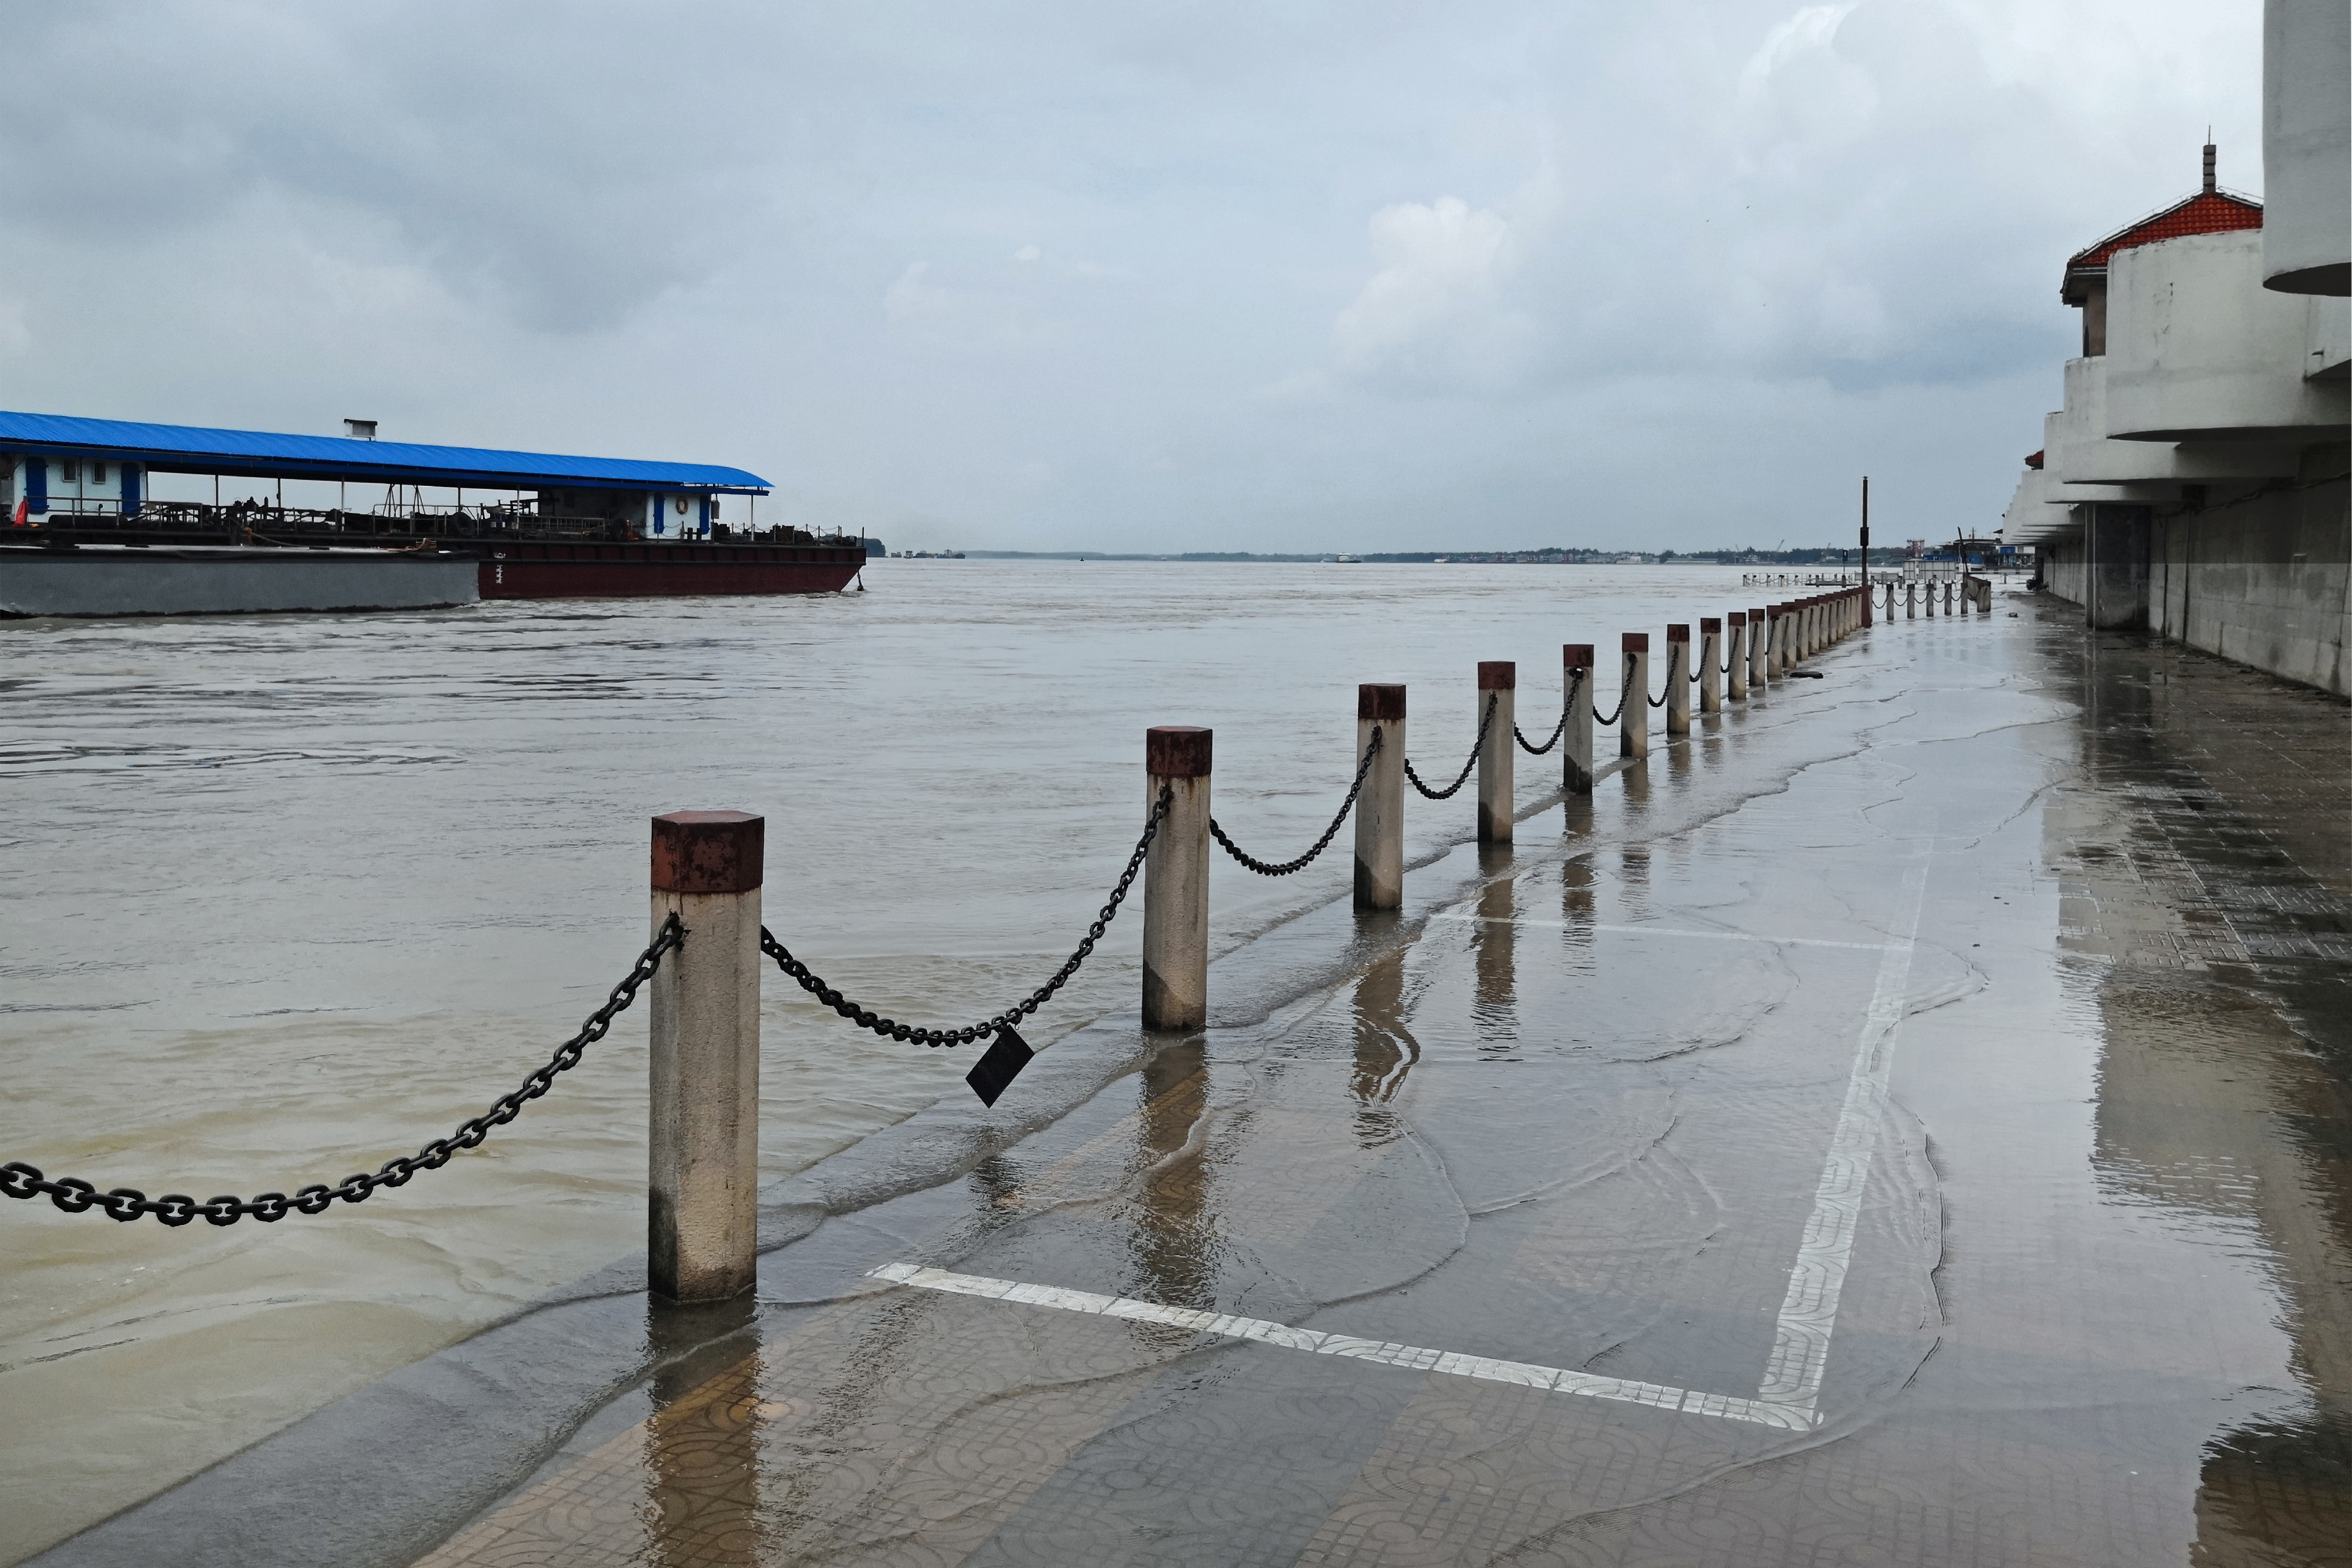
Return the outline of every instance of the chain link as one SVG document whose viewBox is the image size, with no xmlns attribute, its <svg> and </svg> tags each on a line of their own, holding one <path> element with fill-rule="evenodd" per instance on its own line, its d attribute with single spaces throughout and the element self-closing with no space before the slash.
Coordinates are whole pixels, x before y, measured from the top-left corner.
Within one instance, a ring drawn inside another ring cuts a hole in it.
<svg viewBox="0 0 2352 1568">
<path fill-rule="evenodd" d="M 1564 735 L 1569 711 L 1574 705 L 1577 689 L 1583 680 L 1585 672 L 1580 668 L 1570 672 L 1568 690 L 1564 697 L 1561 716 L 1549 738 L 1541 747 L 1529 743 L 1523 733 L 1514 724 L 1514 735 L 1519 746 L 1532 755 L 1544 755 L 1553 748 Z"/>
<path fill-rule="evenodd" d="M 1432 800 L 1445 800 L 1460 790 L 1482 754 L 1492 720 L 1498 708 L 1499 694 L 1491 694 L 1471 752 L 1454 783 L 1443 790 L 1433 790 L 1422 781 L 1408 758 L 1403 764 L 1406 778 L 1422 795 Z"/>
<path fill-rule="evenodd" d="M 81 1178 L 47 1179 L 37 1167 L 17 1160 L 0 1165 L 0 1193 L 24 1200 L 45 1195 L 63 1212 L 79 1214 L 96 1207 L 115 1220 L 128 1222 L 150 1213 L 169 1228 L 187 1225 L 199 1216 L 214 1226 L 228 1227 L 246 1215 L 271 1224 L 295 1210 L 310 1216 L 323 1212 L 337 1199 L 355 1204 L 365 1200 L 376 1188 L 404 1186 L 418 1170 L 437 1169 L 460 1151 L 480 1146 L 493 1129 L 516 1120 L 525 1104 L 547 1092 L 557 1075 L 577 1065 L 587 1049 L 608 1033 L 613 1019 L 630 1006 L 640 988 L 656 973 L 663 956 L 680 947 L 688 933 L 674 912 L 599 1009 L 516 1090 L 496 1100 L 488 1111 L 460 1124 L 450 1136 L 429 1141 L 415 1155 L 391 1159 L 375 1172 L 354 1174 L 332 1187 L 314 1183 L 291 1196 L 268 1191 L 246 1201 L 231 1194 L 199 1202 L 185 1195 L 171 1194 L 152 1200 L 136 1189 L 121 1187 L 101 1194 Z"/>
<path fill-rule="evenodd" d="M 1635 665 L 1635 654 L 1626 653 L 1623 662 L 1624 667 L 1621 684 L 1620 700 L 1616 707 L 1604 716 L 1596 714 L 1595 721 L 1598 726 L 1606 727 L 1618 725 L 1623 715 Z"/>
<path fill-rule="evenodd" d="M 1210 824 L 1213 836 L 1234 859 L 1255 873 L 1269 876 L 1283 876 L 1295 873 L 1314 861 L 1329 843 L 1352 810 L 1383 740 L 1383 728 L 1375 725 L 1358 771 L 1346 798 L 1330 824 L 1307 852 L 1292 861 L 1277 864 L 1260 861 L 1244 852 L 1230 839 L 1213 817 Z"/>
<path fill-rule="evenodd" d="M 847 998 L 814 974 L 763 926 L 761 933 L 761 949 L 788 976 L 823 1004 L 863 1029 L 897 1040 L 919 1042 L 932 1048 L 970 1043 L 1015 1025 L 1038 1009 L 1072 978 L 1108 928 L 1145 861 L 1149 847 L 1171 807 L 1173 789 L 1163 785 L 1141 835 L 1120 877 L 1086 935 L 1058 971 L 1021 1003 L 980 1023 L 951 1030 L 929 1029 L 892 1020 Z"/>
</svg>

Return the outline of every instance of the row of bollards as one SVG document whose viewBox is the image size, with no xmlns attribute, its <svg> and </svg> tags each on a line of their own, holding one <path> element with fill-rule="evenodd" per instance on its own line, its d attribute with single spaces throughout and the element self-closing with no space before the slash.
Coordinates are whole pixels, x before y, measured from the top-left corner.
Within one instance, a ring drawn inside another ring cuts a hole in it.
<svg viewBox="0 0 2352 1568">
<path fill-rule="evenodd" d="M 1744 702 L 1830 645 L 1870 623 L 1869 591 L 1858 587 L 1701 621 L 1696 666 L 1689 624 L 1667 627 L 1664 696 L 1651 699 L 1648 633 L 1622 634 L 1623 676 L 1617 712 L 1603 720 L 1594 711 L 1594 645 L 1580 643 L 1563 646 L 1562 788 L 1569 794 L 1590 794 L 1593 789 L 1595 727 L 1614 723 L 1622 758 L 1639 761 L 1651 751 L 1650 707 L 1663 706 L 1668 739 L 1690 734 L 1694 686 L 1702 714 L 1721 712 L 1726 702 Z M 1160 836 L 1185 847 L 1164 852 L 1157 841 L 1146 861 L 1143 1022 L 1150 1030 L 1191 1030 L 1204 1024 L 1207 989 L 1207 841 L 1210 815 L 1211 731 L 1164 726 L 1146 733 L 1148 794 L 1155 801 L 1163 787 L 1177 790 Z M 1359 687 L 1355 763 L 1367 770 L 1355 807 L 1353 903 L 1360 911 L 1392 910 L 1402 905 L 1406 687 L 1368 684 Z M 1511 842 L 1514 809 L 1517 664 L 1507 661 L 1486 661 L 1477 665 L 1477 841 L 1489 846 Z"/>
<path fill-rule="evenodd" d="M 1904 619 L 1918 618 L 1924 599 L 1925 614 L 1931 619 L 1937 614 L 1939 602 L 1944 615 L 1991 614 L 1992 579 L 1970 574 L 1958 580 L 1888 582 L 1885 585 L 1886 616 L 1890 621 L 1895 617 L 1897 589 L 1901 589 Z"/>
<path fill-rule="evenodd" d="M 650 978 L 648 1284 L 660 1295 L 686 1302 L 729 1300 L 751 1289 L 756 1261 L 763 819 L 737 811 L 681 811 L 652 820 L 651 912 L 656 932 L 675 914 L 687 934 Z M 1623 634 L 1624 677 L 1617 713 L 1605 721 L 1595 715 L 1592 644 L 1565 644 L 1560 748 L 1564 791 L 1590 795 L 1595 784 L 1595 725 L 1615 723 L 1623 758 L 1648 756 L 1651 706 L 1663 706 L 1669 737 L 1689 734 L 1693 685 L 1704 714 L 1748 699 L 1823 649 L 1870 622 L 1869 591 L 1856 588 L 1701 621 L 1696 669 L 1688 624 L 1668 627 L 1665 695 L 1650 697 L 1647 633 Z M 1142 1025 L 1152 1031 L 1201 1030 L 1206 1024 L 1213 731 L 1172 725 L 1146 732 L 1148 809 L 1168 802 L 1143 852 Z M 1402 904 L 1407 688 L 1370 683 L 1359 687 L 1357 732 L 1353 899 L 1360 911 L 1397 910 Z M 1509 843 L 1513 825 L 1516 664 L 1494 660 L 1477 666 L 1477 833 L 1482 844 Z"/>
</svg>

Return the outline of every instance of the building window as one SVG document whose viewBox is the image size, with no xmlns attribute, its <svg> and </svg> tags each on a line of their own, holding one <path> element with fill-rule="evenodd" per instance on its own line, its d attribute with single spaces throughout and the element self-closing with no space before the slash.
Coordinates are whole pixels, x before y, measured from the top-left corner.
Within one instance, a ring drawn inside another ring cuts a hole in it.
<svg viewBox="0 0 2352 1568">
<path fill-rule="evenodd" d="M 79 483 L 78 460 L 65 460 L 60 463 L 60 483 L 71 485 Z"/>
<path fill-rule="evenodd" d="M 107 483 L 107 465 L 103 462 L 94 462 L 91 465 L 90 478 L 92 483 L 101 485 Z"/>
</svg>

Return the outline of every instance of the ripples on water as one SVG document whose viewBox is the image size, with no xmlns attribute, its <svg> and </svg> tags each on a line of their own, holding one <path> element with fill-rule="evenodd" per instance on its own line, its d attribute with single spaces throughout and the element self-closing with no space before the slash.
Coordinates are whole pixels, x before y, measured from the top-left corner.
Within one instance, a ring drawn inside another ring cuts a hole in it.
<svg viewBox="0 0 2352 1568">
<path fill-rule="evenodd" d="M 899 1018 L 956 1025 L 994 1011 L 1059 964 L 1131 847 L 1144 808 L 1140 732 L 1157 722 L 1214 727 L 1218 818 L 1254 853 L 1289 856 L 1320 831 L 1349 776 L 1358 681 L 1407 681 L 1411 755 L 1454 768 L 1475 732 L 1475 661 L 1519 660 L 1523 726 L 1553 713 L 1564 640 L 1601 644 L 1601 706 L 1614 702 L 1615 638 L 1794 591 L 1740 588 L 1737 570 L 888 561 L 868 568 L 870 591 L 814 599 L 498 603 L 421 615 L 5 623 L 0 759 L 10 890 L 0 962 L 0 1155 L 97 1182 L 205 1197 L 334 1181 L 437 1135 L 513 1084 L 590 1010 L 646 937 L 646 817 L 674 808 L 741 808 L 768 817 L 767 924 L 836 985 Z M 325 1218 L 168 1230 L 8 1205 L 0 1394 L 18 1422 L 49 1433 L 56 1461 L 0 1480 L 0 1562 L 24 1554 L 642 1245 L 645 1133 L 643 1014 L 635 1013 L 517 1124 L 446 1169 Z M 765 986 L 763 1166 L 786 1175 L 952 1091 L 970 1058 L 884 1042 L 848 1028 L 774 976 Z M 1218 863 L 1213 937 L 1221 948 L 1348 890 L 1345 833 L 1326 862 L 1278 883 Z M 1136 998 L 1139 919 L 1127 917 L 1031 1034 L 1042 1042 Z M 1468 798 L 1409 804 L 1409 856 L 1469 836 Z M 1557 758 L 1521 760 L 1523 802 L 1551 788 Z"/>
</svg>

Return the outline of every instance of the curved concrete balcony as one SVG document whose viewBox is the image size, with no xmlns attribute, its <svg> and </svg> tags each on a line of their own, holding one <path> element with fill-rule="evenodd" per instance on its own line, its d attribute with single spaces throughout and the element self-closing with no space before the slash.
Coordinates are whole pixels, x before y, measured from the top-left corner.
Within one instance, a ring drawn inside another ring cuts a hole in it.
<svg viewBox="0 0 2352 1568">
<path fill-rule="evenodd" d="M 2352 384 L 2309 374 L 2326 357 L 2322 340 L 2342 337 L 2334 318 L 2352 302 L 2276 293 L 2264 288 L 2262 231 L 2189 235 L 2118 252 L 2110 264 L 2108 335 L 2104 376 L 2104 435 L 2114 441 L 2300 444 L 2340 439 L 2352 413 Z"/>
</svg>

